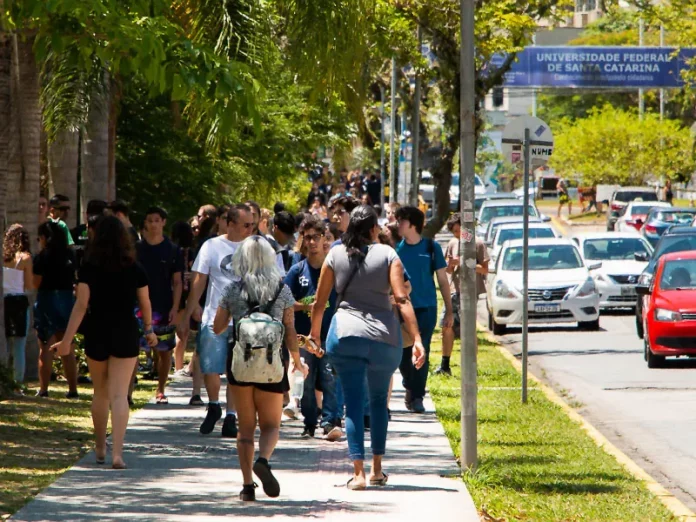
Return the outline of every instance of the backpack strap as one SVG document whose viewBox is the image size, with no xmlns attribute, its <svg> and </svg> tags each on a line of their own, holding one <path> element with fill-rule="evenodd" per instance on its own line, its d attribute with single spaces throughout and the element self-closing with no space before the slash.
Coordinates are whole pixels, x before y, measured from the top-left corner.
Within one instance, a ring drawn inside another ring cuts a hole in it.
<svg viewBox="0 0 696 522">
<path fill-rule="evenodd" d="M 275 304 L 281 293 L 284 287 L 285 286 L 283 282 L 280 282 L 278 289 L 273 299 L 267 303 L 265 307 L 267 313 L 271 313 L 270 312 Z"/>
</svg>

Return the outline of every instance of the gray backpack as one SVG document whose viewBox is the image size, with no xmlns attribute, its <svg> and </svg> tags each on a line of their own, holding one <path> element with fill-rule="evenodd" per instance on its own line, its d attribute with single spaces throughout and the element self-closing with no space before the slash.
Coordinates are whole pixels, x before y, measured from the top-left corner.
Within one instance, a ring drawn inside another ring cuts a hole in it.
<svg viewBox="0 0 696 522">
<path fill-rule="evenodd" d="M 249 307 L 247 314 L 240 319 L 235 326 L 235 341 L 232 353 L 232 361 L 231 368 L 233 376 L 238 382 L 262 384 L 267 383 L 278 383 L 282 381 L 284 374 L 284 368 L 281 349 L 284 336 L 284 327 L 282 322 L 272 317 L 271 311 L 285 285 L 281 283 L 273 299 L 262 307 L 255 303 L 248 303 Z"/>
</svg>

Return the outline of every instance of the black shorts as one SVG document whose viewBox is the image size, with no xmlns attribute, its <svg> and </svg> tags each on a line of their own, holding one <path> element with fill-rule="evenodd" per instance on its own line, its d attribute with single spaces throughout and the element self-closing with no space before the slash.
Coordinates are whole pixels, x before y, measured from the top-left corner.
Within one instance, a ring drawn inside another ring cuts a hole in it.
<svg viewBox="0 0 696 522">
<path fill-rule="evenodd" d="M 100 329 L 92 325 L 86 326 L 84 339 L 86 356 L 96 361 L 102 362 L 107 361 L 109 357 L 120 358 L 133 358 L 138 357 L 140 350 L 140 335 L 137 323 L 134 321 L 132 325 L 126 325 L 120 328 L 106 328 Z"/>
<path fill-rule="evenodd" d="M 232 344 L 229 345 L 226 367 L 226 375 L 229 385 L 244 387 L 253 387 L 266 392 L 281 394 L 289 391 L 290 387 L 288 377 L 288 363 L 284 361 L 284 372 L 282 380 L 278 383 L 245 383 L 237 381 L 234 377 L 231 370 L 232 362 Z"/>
</svg>

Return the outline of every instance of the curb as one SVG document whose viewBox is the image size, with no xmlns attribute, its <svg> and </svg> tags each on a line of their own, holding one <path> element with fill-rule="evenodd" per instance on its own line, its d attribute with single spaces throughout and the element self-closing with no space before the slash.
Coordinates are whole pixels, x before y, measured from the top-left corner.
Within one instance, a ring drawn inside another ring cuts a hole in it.
<svg viewBox="0 0 696 522">
<path fill-rule="evenodd" d="M 572 408 L 551 388 L 542 382 L 532 373 L 528 372 L 528 379 L 535 382 L 549 400 L 557 405 L 573 420 L 579 423 L 583 429 L 597 445 L 623 465 L 632 476 L 643 483 L 649 491 L 655 495 L 680 522 L 696 522 L 696 514 L 659 483 L 629 457 L 614 445 L 591 424 Z M 490 341 L 494 343 L 498 351 L 521 373 L 522 367 L 521 362 L 498 342 L 496 338 L 487 332 L 480 332 Z"/>
<path fill-rule="evenodd" d="M 570 232 L 570 227 L 572 227 L 571 223 L 564 219 L 556 217 L 551 217 L 552 222 L 561 232 L 564 236 L 568 236 Z"/>
</svg>

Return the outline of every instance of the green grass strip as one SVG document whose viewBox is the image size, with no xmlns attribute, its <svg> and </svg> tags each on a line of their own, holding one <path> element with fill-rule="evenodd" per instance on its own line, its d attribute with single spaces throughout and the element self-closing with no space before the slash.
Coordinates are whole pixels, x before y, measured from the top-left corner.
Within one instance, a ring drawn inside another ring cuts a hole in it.
<svg viewBox="0 0 696 522">
<path fill-rule="evenodd" d="M 603 451 L 582 429 L 530 382 L 529 403 L 523 406 L 519 389 L 521 376 L 490 341 L 479 336 L 478 369 L 478 444 L 479 465 L 475 473 L 464 473 L 464 480 L 484 520 L 493 521 L 668 521 L 677 519 L 650 492 L 611 456 Z M 460 454 L 460 354 L 457 346 L 451 360 L 453 378 L 430 375 L 429 389 L 453 450 L 458 459 Z M 431 368 L 436 368 L 441 358 L 440 334 L 436 332 L 431 354 Z"/>
</svg>

